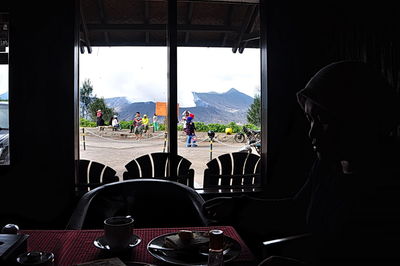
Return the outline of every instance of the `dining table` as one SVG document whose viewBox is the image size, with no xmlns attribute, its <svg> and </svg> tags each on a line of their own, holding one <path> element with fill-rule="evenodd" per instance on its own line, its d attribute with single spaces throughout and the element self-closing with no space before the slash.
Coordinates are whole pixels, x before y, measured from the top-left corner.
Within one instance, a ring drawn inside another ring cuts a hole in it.
<svg viewBox="0 0 400 266">
<path fill-rule="evenodd" d="M 75 265 L 114 256 L 105 252 L 94 245 L 94 241 L 98 238 L 104 235 L 104 230 L 97 229 L 95 230 L 21 230 L 20 233 L 29 235 L 27 243 L 27 251 L 36 251 L 49 252 L 53 253 L 55 258 L 54 265 Z M 187 227 L 165 228 L 137 228 L 133 229 L 133 234 L 137 235 L 141 240 L 139 244 L 127 252 L 120 260 L 127 261 L 142 262 L 154 265 L 173 265 L 154 257 L 148 250 L 147 246 L 150 241 L 159 236 L 184 230 L 206 232 L 212 229 L 219 229 L 223 231 L 225 235 L 237 241 L 240 245 L 240 253 L 235 259 L 225 265 L 256 265 L 254 256 L 251 251 L 242 239 L 236 230 L 231 226 L 209 226 L 207 227 Z"/>
</svg>

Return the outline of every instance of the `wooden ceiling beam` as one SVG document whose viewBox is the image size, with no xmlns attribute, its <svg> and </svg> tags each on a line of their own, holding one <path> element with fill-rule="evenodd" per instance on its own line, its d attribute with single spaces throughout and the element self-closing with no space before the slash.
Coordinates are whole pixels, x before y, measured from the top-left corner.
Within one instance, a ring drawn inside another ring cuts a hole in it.
<svg viewBox="0 0 400 266">
<path fill-rule="evenodd" d="M 100 20 L 102 24 L 106 24 L 106 21 L 104 9 L 104 4 L 103 0 L 97 0 L 97 5 L 98 7 Z M 107 31 L 105 31 L 104 34 L 105 42 L 108 43 L 109 43 L 109 35 Z"/>
<path fill-rule="evenodd" d="M 254 29 L 257 19 L 259 16 L 258 11 L 259 13 L 258 6 L 256 6 L 254 10 L 251 18 L 247 28 L 245 32 L 246 33 L 252 33 Z M 243 52 L 247 45 L 249 41 L 249 40 L 244 41 L 244 38 L 242 38 L 242 40 L 240 44 L 239 45 L 239 53 L 243 53 Z"/>
<path fill-rule="evenodd" d="M 238 34 L 238 35 L 237 39 L 232 48 L 233 53 L 235 53 L 237 52 L 241 42 L 244 34 L 248 27 L 250 23 L 255 10 L 256 10 L 256 5 L 252 5 L 254 6 L 249 6 L 246 11 L 246 14 L 244 18 L 242 26 Z"/>
<path fill-rule="evenodd" d="M 186 20 L 186 24 L 189 25 L 191 24 L 193 13 L 193 8 L 194 4 L 195 3 L 191 2 L 189 3 L 188 4 L 188 11 Z M 185 32 L 185 38 L 184 42 L 186 45 L 189 41 L 190 32 Z"/>
<path fill-rule="evenodd" d="M 137 46 L 144 46 L 153 47 L 166 46 L 166 41 L 161 39 L 157 40 L 153 38 L 149 44 L 145 44 L 143 38 L 142 39 L 134 40 L 128 41 L 130 40 L 119 41 L 121 40 L 115 40 L 117 41 L 110 40 L 110 43 L 108 44 L 103 40 L 101 40 L 95 43 L 92 43 L 93 46 L 132 46 L 132 47 Z M 178 46 L 184 47 L 223 47 L 221 44 L 221 40 L 203 41 L 202 40 L 196 41 L 190 40 L 188 44 L 184 44 L 182 38 L 182 41 L 178 41 Z M 248 47 L 259 48 L 251 45 L 248 45 Z M 231 48 L 231 46 L 223 46 L 226 47 L 227 48 Z"/>
<path fill-rule="evenodd" d="M 260 39 L 260 34 L 258 33 L 251 33 L 247 34 L 244 34 L 242 40 L 242 42 L 248 42 Z"/>
<path fill-rule="evenodd" d="M 144 9 L 145 19 L 144 17 L 145 21 L 144 22 L 146 25 L 149 24 L 149 6 L 148 1 L 144 1 Z M 150 33 L 151 32 L 147 31 L 145 33 L 145 42 L 147 45 L 150 41 Z"/>
<path fill-rule="evenodd" d="M 233 16 L 233 5 L 229 5 L 228 10 L 228 14 L 226 20 L 226 24 L 229 28 L 232 24 Z M 226 32 L 224 33 L 223 34 L 222 47 L 225 47 L 226 45 L 226 44 L 228 37 L 228 33 Z"/>
<path fill-rule="evenodd" d="M 147 24 L 149 25 L 141 24 L 87 24 L 88 31 L 126 31 L 124 30 L 131 31 L 166 31 L 166 24 Z M 198 31 L 207 32 L 228 32 L 230 33 L 237 32 L 240 30 L 238 27 L 214 25 L 178 25 L 178 31 L 196 32 Z"/>
<path fill-rule="evenodd" d="M 83 33 L 86 46 L 89 54 L 92 53 L 92 49 L 90 43 L 88 32 L 87 26 L 85 21 L 85 17 L 83 11 L 81 3 L 80 5 L 80 9 L 81 25 L 83 29 Z M 82 49 L 81 47 L 81 51 L 82 53 Z"/>
<path fill-rule="evenodd" d="M 8 65 L 8 53 L 2 53 L 4 52 L 0 53 L 0 65 Z"/>
</svg>

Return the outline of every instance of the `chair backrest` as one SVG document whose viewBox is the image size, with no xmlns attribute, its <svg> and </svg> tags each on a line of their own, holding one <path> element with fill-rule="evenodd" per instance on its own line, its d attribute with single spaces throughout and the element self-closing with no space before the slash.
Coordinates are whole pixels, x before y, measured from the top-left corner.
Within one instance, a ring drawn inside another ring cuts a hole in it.
<svg viewBox="0 0 400 266">
<path fill-rule="evenodd" d="M 168 174 L 169 153 L 153 153 L 144 155 L 132 160 L 124 167 L 128 170 L 123 173 L 123 180 L 142 178 L 149 178 L 166 179 L 171 180 Z M 193 188 L 194 186 L 194 170 L 189 168 L 192 163 L 188 160 L 178 155 L 177 156 L 177 161 L 178 165 L 176 174 L 177 182 L 181 183 Z"/>
<path fill-rule="evenodd" d="M 130 215 L 135 219 L 135 228 L 162 227 L 203 226 L 208 224 L 207 219 L 203 214 L 202 210 L 203 198 L 193 189 L 185 185 L 172 181 L 157 179 L 134 179 L 104 185 L 88 192 L 81 198 L 66 228 L 71 230 L 86 229 L 95 229 L 104 228 L 103 220 L 113 216 Z"/>
<path fill-rule="evenodd" d="M 239 152 L 229 153 L 218 156 L 220 157 L 215 158 L 207 163 L 207 168 L 204 172 L 204 177 L 203 188 L 213 188 L 228 191 L 233 191 L 231 190 L 239 191 L 244 189 L 248 190 L 249 189 L 258 187 L 261 185 L 260 164 L 260 156 L 251 153 Z"/>
<path fill-rule="evenodd" d="M 78 167 L 79 171 L 77 186 L 79 192 L 86 192 L 101 185 L 105 184 L 119 181 L 119 177 L 116 175 L 116 171 L 110 167 L 105 165 L 98 162 L 82 159 L 77 162 L 79 163 Z"/>
</svg>

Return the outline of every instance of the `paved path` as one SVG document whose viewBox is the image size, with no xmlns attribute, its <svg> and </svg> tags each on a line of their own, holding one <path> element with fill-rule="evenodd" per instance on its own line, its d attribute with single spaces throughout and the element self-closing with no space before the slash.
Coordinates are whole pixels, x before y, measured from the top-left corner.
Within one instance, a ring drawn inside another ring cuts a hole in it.
<svg viewBox="0 0 400 266">
<path fill-rule="evenodd" d="M 154 152 L 163 152 L 164 142 L 164 136 L 163 132 L 152 134 L 149 139 L 145 138 L 138 141 L 135 139 L 134 135 L 125 130 L 113 132 L 108 129 L 101 133 L 97 128 L 86 129 L 85 143 L 86 151 L 83 147 L 82 136 L 80 136 L 80 158 L 92 160 L 102 163 L 111 167 L 117 171 L 117 175 L 122 179 L 122 175 L 125 170 L 125 166 L 129 161 L 142 155 Z M 185 148 L 185 136 L 179 131 L 178 154 L 192 162 L 192 167 L 195 171 L 195 187 L 202 187 L 204 170 L 210 158 L 210 145 L 208 141 L 200 142 L 208 137 L 203 131 L 198 133 L 199 147 Z M 233 136 L 227 136 L 222 133 L 217 133 L 218 138 L 223 140 L 223 144 L 216 142 L 213 143 L 213 158 L 225 153 L 236 152 L 245 144 L 234 143 Z"/>
</svg>

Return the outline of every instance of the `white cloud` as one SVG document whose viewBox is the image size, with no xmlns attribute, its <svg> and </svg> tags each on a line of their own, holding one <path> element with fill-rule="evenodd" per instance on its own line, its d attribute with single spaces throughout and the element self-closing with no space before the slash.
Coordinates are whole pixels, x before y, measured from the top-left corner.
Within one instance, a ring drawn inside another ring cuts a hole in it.
<svg viewBox="0 0 400 266">
<path fill-rule="evenodd" d="M 94 89 L 94 93 L 98 96 L 107 98 L 111 97 L 124 96 L 133 101 L 167 101 L 167 47 L 95 47 L 92 54 L 83 54 L 80 58 L 80 82 L 87 78 L 91 79 Z M 253 97 L 260 86 L 260 55 L 258 49 L 245 49 L 243 54 L 234 54 L 230 48 L 200 48 L 178 47 L 178 100 L 181 106 L 194 106 L 192 92 L 225 92 L 231 88 L 235 88 Z"/>
<path fill-rule="evenodd" d="M 8 65 L 0 65 L 0 94 L 2 94 L 8 91 Z"/>
</svg>

